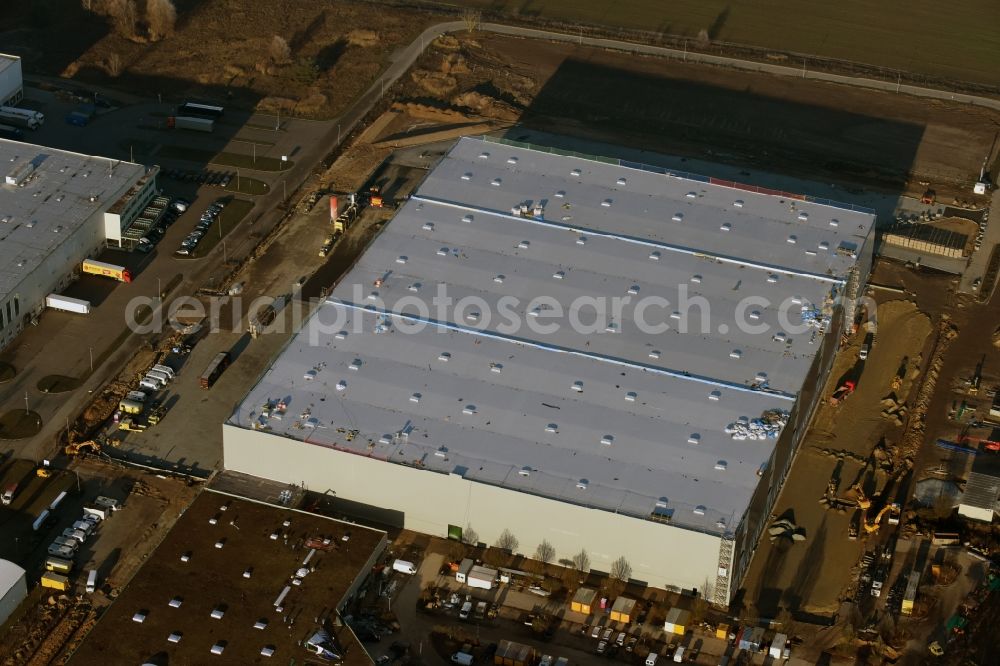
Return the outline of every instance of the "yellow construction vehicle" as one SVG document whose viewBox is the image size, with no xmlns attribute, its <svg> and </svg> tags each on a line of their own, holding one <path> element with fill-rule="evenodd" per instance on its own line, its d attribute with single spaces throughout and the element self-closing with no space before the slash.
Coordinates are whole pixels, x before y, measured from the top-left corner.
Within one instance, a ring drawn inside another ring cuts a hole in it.
<svg viewBox="0 0 1000 666">
<path fill-rule="evenodd" d="M 887 515 L 890 516 L 888 520 L 889 524 L 898 524 L 901 511 L 901 506 L 897 503 L 891 503 L 885 505 L 878 513 L 872 522 L 865 522 L 864 527 L 866 534 L 872 534 L 877 533 L 881 526 L 881 519 Z"/>
<path fill-rule="evenodd" d="M 119 423 L 119 430 L 137 432 L 141 432 L 146 430 L 148 426 L 144 423 L 140 423 L 129 417 L 124 417 Z"/>
<path fill-rule="evenodd" d="M 89 440 L 81 442 L 72 442 L 66 445 L 64 450 L 66 455 L 73 456 L 91 453 L 100 453 L 101 449 L 101 445 L 97 442 L 93 440 Z"/>
<path fill-rule="evenodd" d="M 35 471 L 37 477 L 42 478 L 48 478 L 51 476 L 51 472 L 48 468 L 44 467 L 38 467 Z"/>
</svg>

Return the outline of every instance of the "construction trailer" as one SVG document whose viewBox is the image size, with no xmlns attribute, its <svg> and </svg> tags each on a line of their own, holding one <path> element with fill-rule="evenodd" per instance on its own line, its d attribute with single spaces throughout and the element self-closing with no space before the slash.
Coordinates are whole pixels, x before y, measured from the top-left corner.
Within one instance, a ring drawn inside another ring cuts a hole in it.
<svg viewBox="0 0 1000 666">
<path fill-rule="evenodd" d="M 498 577 L 498 570 L 480 566 L 473 566 L 466 577 L 466 584 L 470 587 L 481 589 L 489 590 L 493 588 Z"/>
<path fill-rule="evenodd" d="M 691 620 L 691 612 L 675 607 L 667 613 L 664 625 L 664 630 L 669 634 L 684 635 Z"/>
<path fill-rule="evenodd" d="M 624 597 L 618 597 L 612 606 L 610 617 L 611 621 L 623 622 L 627 624 L 631 622 L 635 614 L 636 600 Z"/>
<path fill-rule="evenodd" d="M 597 592 L 591 588 L 581 587 L 576 592 L 571 602 L 571 611 L 589 615 L 592 611 Z"/>
</svg>

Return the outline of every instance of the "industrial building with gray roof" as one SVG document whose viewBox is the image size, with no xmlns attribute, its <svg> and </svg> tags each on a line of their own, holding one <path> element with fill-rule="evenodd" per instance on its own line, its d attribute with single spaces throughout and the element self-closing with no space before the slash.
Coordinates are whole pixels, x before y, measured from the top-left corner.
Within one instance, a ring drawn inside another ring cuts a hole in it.
<svg viewBox="0 0 1000 666">
<path fill-rule="evenodd" d="M 470 530 L 491 543 L 504 528 L 516 533 L 528 555 L 543 538 L 556 546 L 562 558 L 586 548 L 596 568 L 607 569 L 620 554 L 630 558 L 636 577 L 658 586 L 697 587 L 710 579 L 725 602 L 735 589 L 730 564 L 734 539 L 751 549 L 759 527 L 746 520 L 753 506 L 772 504 L 771 474 L 782 478 L 796 443 L 778 435 L 784 422 L 807 420 L 812 404 L 802 404 L 803 386 L 824 379 L 828 333 L 842 325 L 838 298 L 858 291 L 870 261 L 873 212 L 630 165 L 561 155 L 507 143 L 468 138 L 460 140 L 389 223 L 239 405 L 225 427 L 225 467 L 319 489 L 398 512 L 403 526 L 444 536 Z"/>
<path fill-rule="evenodd" d="M 155 192 L 155 169 L 148 169 L 142 165 L 75 153 L 21 142 L 0 139 L 0 162 L 3 166 L 3 181 L 0 185 L 0 343 L 5 344 L 23 327 L 26 319 L 36 315 L 44 307 L 45 297 L 68 284 L 84 259 L 99 252 L 109 239 L 118 240 L 124 224 L 139 213 Z"/>
</svg>

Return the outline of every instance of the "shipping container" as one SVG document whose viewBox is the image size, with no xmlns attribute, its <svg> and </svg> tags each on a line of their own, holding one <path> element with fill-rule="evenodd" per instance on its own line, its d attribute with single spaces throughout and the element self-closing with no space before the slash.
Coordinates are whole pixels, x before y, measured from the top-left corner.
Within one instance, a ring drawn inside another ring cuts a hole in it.
<svg viewBox="0 0 1000 666">
<path fill-rule="evenodd" d="M 187 101 L 178 107 L 177 112 L 178 116 L 189 116 L 217 119 L 223 116 L 224 112 L 224 107 L 215 105 L 211 105 L 195 102 Z"/>
<path fill-rule="evenodd" d="M 219 352 L 213 359 L 201 376 L 199 382 L 202 389 L 209 389 L 228 366 L 230 362 L 230 355 L 226 352 Z"/>
<path fill-rule="evenodd" d="M 168 124 L 176 129 L 183 129 L 206 132 L 214 132 L 214 120 L 210 118 L 204 118 L 185 116 L 177 116 L 171 118 Z"/>
<path fill-rule="evenodd" d="M 42 587 L 50 588 L 64 591 L 69 588 L 69 580 L 66 576 L 52 572 L 47 572 L 41 576 L 41 583 Z"/>
</svg>

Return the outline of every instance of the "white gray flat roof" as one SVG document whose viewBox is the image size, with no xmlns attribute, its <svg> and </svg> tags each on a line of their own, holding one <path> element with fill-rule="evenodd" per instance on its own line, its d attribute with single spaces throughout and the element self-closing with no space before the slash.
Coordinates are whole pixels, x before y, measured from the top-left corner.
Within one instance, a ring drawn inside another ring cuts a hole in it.
<svg viewBox="0 0 1000 666">
<path fill-rule="evenodd" d="M 64 151 L 16 141 L 0 140 L 0 168 L 3 172 L 0 182 L 0 299 L 4 298 L 42 261 L 97 212 L 109 209 L 132 183 L 137 182 L 147 171 L 142 165 Z M 7 184 L 7 177 L 17 173 L 28 174 L 19 185 Z"/>
<path fill-rule="evenodd" d="M 232 422 L 348 451 L 630 515 L 670 514 L 674 523 L 712 532 L 734 527 L 743 514 L 773 447 L 773 439 L 733 439 L 726 426 L 773 410 L 790 411 L 823 339 L 822 326 L 803 325 L 803 318 L 830 316 L 829 304 L 855 260 L 841 245 L 860 251 L 874 220 L 872 214 L 749 192 L 607 164 L 463 138 L 384 229 L 233 414 Z M 647 308 L 646 321 L 670 326 L 666 332 L 645 331 L 635 323 L 635 306 L 648 295 L 666 299 Z M 599 316 L 582 298 L 631 298 L 618 315 Z M 734 312 L 747 295 L 766 300 L 750 305 L 739 320 L 771 328 L 763 334 L 743 331 Z M 528 201 L 544 205 L 544 220 L 513 215 L 510 208 Z M 442 284 L 453 302 L 468 301 L 462 312 L 430 302 Z M 261 418 L 263 403 L 281 399 L 288 409 L 280 418 Z M 679 306 L 684 297 L 709 304 L 709 325 L 702 331 L 700 308 Z M 779 326 L 781 315 L 801 329 L 786 333 Z M 592 330 L 575 331 L 570 321 L 575 316 Z M 540 325 L 558 323 L 558 331 L 544 332 Z"/>
<path fill-rule="evenodd" d="M 0 53 L 0 73 L 9 67 L 16 65 L 20 61 L 20 57 L 12 55 L 4 54 Z"/>
</svg>

